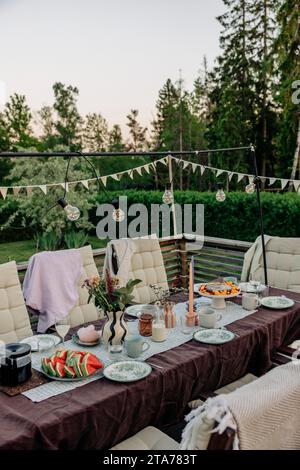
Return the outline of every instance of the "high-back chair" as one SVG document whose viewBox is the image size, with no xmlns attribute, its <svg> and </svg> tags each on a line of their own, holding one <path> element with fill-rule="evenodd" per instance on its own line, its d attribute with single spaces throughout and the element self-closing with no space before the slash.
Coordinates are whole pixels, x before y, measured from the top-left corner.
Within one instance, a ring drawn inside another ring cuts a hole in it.
<svg viewBox="0 0 300 470">
<path fill-rule="evenodd" d="M 20 340 L 32 335 L 32 331 L 28 313 L 23 296 L 18 274 L 16 263 L 15 260 L 1 265 L 0 266 L 0 340 L 6 343 L 17 342 Z"/>
<path fill-rule="evenodd" d="M 89 295 L 87 289 L 82 287 L 84 280 L 94 275 L 99 275 L 97 268 L 94 261 L 92 247 L 89 245 L 78 249 L 82 258 L 83 266 L 83 271 L 78 284 L 78 290 L 79 298 L 76 305 L 70 312 L 66 319 L 72 328 L 87 322 L 96 321 L 101 316 L 92 300 L 89 304 L 88 301 L 88 297 Z"/>
<path fill-rule="evenodd" d="M 138 239 L 124 239 L 124 250 L 126 253 L 121 260 L 116 261 L 115 255 L 118 257 L 117 249 L 121 251 L 120 244 L 123 240 L 118 240 L 117 243 L 111 242 L 107 249 L 106 257 L 104 265 L 104 269 L 109 268 L 114 272 L 110 274 L 118 276 L 118 273 L 122 273 L 122 280 L 124 284 L 131 279 L 138 279 L 142 281 L 134 289 L 133 294 L 135 303 L 143 304 L 153 302 L 157 299 L 152 288 L 149 286 L 154 285 L 159 287 L 163 290 L 168 290 L 168 286 L 167 277 L 162 254 L 158 238 L 142 238 Z M 124 262 L 126 266 L 121 266 Z"/>
<path fill-rule="evenodd" d="M 268 276 L 268 280 L 269 286 L 292 291 L 300 292 L 300 238 L 288 238 L 272 237 L 266 236 L 265 247 L 266 245 L 266 252 Z M 259 237 L 245 255 L 245 258 L 242 277 L 242 281 L 247 281 L 251 272 L 254 278 L 264 283 L 263 257 L 260 237 Z"/>
<path fill-rule="evenodd" d="M 135 435 L 116 445 L 112 450 L 207 450 L 226 450 L 234 448 L 244 450 L 269 450 L 300 449 L 300 410 L 299 406 L 300 396 L 300 365 L 293 362 L 272 369 L 265 375 L 225 395 L 221 395 L 211 398 L 187 417 L 188 423 L 183 432 L 180 444 L 154 427 L 147 427 Z"/>
</svg>

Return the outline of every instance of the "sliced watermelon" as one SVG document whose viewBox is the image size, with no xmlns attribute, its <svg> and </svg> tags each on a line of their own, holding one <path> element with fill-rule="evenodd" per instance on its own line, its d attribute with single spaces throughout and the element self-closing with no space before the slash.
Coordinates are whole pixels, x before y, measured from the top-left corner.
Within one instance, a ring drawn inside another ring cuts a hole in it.
<svg viewBox="0 0 300 470">
<path fill-rule="evenodd" d="M 50 357 L 51 362 L 54 366 L 55 368 L 56 363 L 59 363 L 64 364 L 64 359 L 60 357 L 55 354 Z"/>
<path fill-rule="evenodd" d="M 48 365 L 48 374 L 51 376 L 55 377 L 56 375 L 55 366 L 53 366 L 52 362 L 49 362 Z"/>
<path fill-rule="evenodd" d="M 67 350 L 58 350 L 56 353 L 56 357 L 60 358 L 65 361 L 67 356 Z"/>
<path fill-rule="evenodd" d="M 73 366 L 77 377 L 82 377 L 83 375 L 81 368 L 82 356 L 79 354 L 77 354 L 72 358 L 73 362 Z"/>
<path fill-rule="evenodd" d="M 90 353 L 86 353 L 84 357 L 80 366 L 82 371 L 83 376 L 87 377 L 88 376 L 92 375 L 97 369 L 89 364 L 89 358 L 91 355 Z"/>
<path fill-rule="evenodd" d="M 66 377 L 71 378 L 77 377 L 76 376 L 76 375 L 75 371 L 73 367 L 67 366 L 65 364 L 64 368 L 64 372 L 65 370 Z"/>
<path fill-rule="evenodd" d="M 77 352 L 75 351 L 69 350 L 67 354 L 66 360 L 66 364 L 67 366 L 71 366 L 72 368 L 73 364 L 73 359 L 77 354 Z"/>
<path fill-rule="evenodd" d="M 96 369 L 100 369 L 103 368 L 103 364 L 101 362 L 94 354 L 88 353 L 88 364 Z"/>
<path fill-rule="evenodd" d="M 48 364 L 51 362 L 49 358 L 42 358 L 41 363 L 42 368 L 44 372 L 48 374 L 49 373 Z"/>
<path fill-rule="evenodd" d="M 56 376 L 62 378 L 66 376 L 66 373 L 64 369 L 65 366 L 64 365 L 60 363 L 56 363 L 55 372 L 56 370 Z"/>
</svg>

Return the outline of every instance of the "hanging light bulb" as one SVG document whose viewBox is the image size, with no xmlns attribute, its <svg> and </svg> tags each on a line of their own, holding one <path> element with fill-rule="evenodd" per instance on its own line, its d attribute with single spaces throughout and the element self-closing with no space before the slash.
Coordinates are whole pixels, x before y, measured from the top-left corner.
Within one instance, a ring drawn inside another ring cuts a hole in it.
<svg viewBox="0 0 300 470">
<path fill-rule="evenodd" d="M 162 201 L 166 204 L 172 204 L 174 201 L 174 197 L 173 193 L 171 189 L 171 185 L 169 182 L 166 186 L 166 188 L 162 198 Z"/>
<path fill-rule="evenodd" d="M 253 183 L 255 182 L 250 182 L 245 188 L 246 193 L 251 194 L 253 194 L 255 192 L 256 188 L 255 184 Z"/>
<path fill-rule="evenodd" d="M 224 202 L 226 199 L 226 195 L 223 189 L 223 187 L 222 183 L 218 183 L 218 189 L 216 195 L 216 200 L 219 202 Z"/>
<path fill-rule="evenodd" d="M 79 219 L 80 215 L 80 210 L 76 207 L 69 204 L 68 204 L 64 198 L 62 198 L 57 201 L 57 204 L 61 206 L 64 210 L 69 221 L 75 221 Z"/>
<path fill-rule="evenodd" d="M 125 218 L 125 214 L 123 210 L 119 208 L 118 209 L 114 209 L 113 214 L 112 212 L 112 217 L 114 221 L 118 222 L 122 222 Z"/>
<path fill-rule="evenodd" d="M 114 200 L 113 198 L 112 204 L 114 207 L 113 214 L 112 212 L 112 217 L 115 222 L 120 222 L 124 221 L 125 217 L 125 213 L 119 206 L 119 200 L 120 199 L 116 198 Z"/>
</svg>

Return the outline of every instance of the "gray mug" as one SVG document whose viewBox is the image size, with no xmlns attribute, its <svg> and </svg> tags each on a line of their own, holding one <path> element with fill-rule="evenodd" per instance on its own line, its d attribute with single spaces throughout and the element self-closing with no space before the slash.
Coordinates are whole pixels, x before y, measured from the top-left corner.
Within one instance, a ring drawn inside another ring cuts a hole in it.
<svg viewBox="0 0 300 470">
<path fill-rule="evenodd" d="M 135 336 L 129 336 L 129 337 L 125 339 L 125 348 L 128 356 L 132 358 L 136 358 L 142 354 L 144 352 L 149 349 L 150 345 L 150 344 L 145 341 L 144 340 L 141 336 L 137 335 Z"/>
</svg>

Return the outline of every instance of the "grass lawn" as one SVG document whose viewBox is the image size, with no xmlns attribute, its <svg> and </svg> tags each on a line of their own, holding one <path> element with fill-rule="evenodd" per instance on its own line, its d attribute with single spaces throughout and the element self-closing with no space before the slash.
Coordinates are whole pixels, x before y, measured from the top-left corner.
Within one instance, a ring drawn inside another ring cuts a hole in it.
<svg viewBox="0 0 300 470">
<path fill-rule="evenodd" d="M 24 241 L 10 242 L 4 243 L 0 243 L 0 264 L 13 260 L 14 260 L 18 263 L 25 262 L 36 252 L 35 240 L 26 240 Z M 96 249 L 105 247 L 107 243 L 107 240 L 101 240 L 94 236 L 90 236 L 88 241 L 91 245 L 93 249 Z"/>
</svg>

